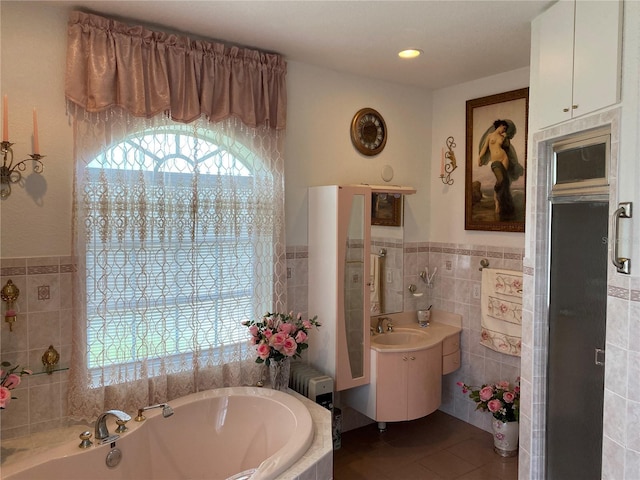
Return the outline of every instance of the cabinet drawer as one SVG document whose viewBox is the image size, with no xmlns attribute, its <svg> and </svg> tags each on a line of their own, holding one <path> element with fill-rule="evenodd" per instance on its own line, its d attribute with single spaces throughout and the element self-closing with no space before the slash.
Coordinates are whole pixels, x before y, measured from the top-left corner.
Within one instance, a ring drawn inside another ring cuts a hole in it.
<svg viewBox="0 0 640 480">
<path fill-rule="evenodd" d="M 459 334 L 444 339 L 442 343 L 443 355 L 448 355 L 454 353 L 460 349 L 460 336 Z"/>
<path fill-rule="evenodd" d="M 460 352 L 459 350 L 454 353 L 449 354 L 443 356 L 442 373 L 444 375 L 448 374 L 457 370 L 460 366 Z"/>
</svg>

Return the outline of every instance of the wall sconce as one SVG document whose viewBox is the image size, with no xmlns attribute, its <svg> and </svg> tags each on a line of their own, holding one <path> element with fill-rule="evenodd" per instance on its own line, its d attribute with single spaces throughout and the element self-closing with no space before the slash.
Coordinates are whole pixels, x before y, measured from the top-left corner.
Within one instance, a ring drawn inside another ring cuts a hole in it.
<svg viewBox="0 0 640 480">
<path fill-rule="evenodd" d="M 17 313 L 14 307 L 15 302 L 17 302 L 20 292 L 17 286 L 9 279 L 5 285 L 0 292 L 0 298 L 6 302 L 5 321 L 9 323 L 10 331 L 12 331 L 13 324 L 16 320 Z"/>
<path fill-rule="evenodd" d="M 3 136 L 0 145 L 3 163 L 0 169 L 0 198 L 7 198 L 11 193 L 11 185 L 20 181 L 22 177 L 22 172 L 26 171 L 26 162 L 33 161 L 33 169 L 35 173 L 42 173 L 43 167 L 41 160 L 44 156 L 39 154 L 39 146 L 37 116 L 36 108 L 33 111 L 33 152 L 29 157 L 14 164 L 14 156 L 12 148 L 13 143 L 9 142 L 8 137 L 8 106 L 7 95 L 4 95 L 3 104 Z"/>
<path fill-rule="evenodd" d="M 447 152 L 443 148 L 441 152 L 441 169 L 440 178 L 444 184 L 448 185 L 452 185 L 454 181 L 451 177 L 452 172 L 457 168 L 457 163 L 453 149 L 456 145 L 453 137 L 449 136 L 446 140 Z"/>
</svg>

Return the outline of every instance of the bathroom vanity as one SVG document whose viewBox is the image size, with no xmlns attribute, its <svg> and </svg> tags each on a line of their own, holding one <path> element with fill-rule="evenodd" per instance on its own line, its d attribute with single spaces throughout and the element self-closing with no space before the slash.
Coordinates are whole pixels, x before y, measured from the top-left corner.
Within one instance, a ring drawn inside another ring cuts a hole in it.
<svg viewBox="0 0 640 480">
<path fill-rule="evenodd" d="M 430 327 L 420 327 L 416 320 L 416 312 L 406 312 L 387 316 L 393 320 L 393 332 L 378 333 L 372 336 L 370 349 L 371 375 L 369 384 L 343 392 L 341 398 L 349 406 L 380 423 L 383 430 L 385 422 L 413 420 L 430 414 L 441 405 L 442 375 L 450 373 L 458 369 L 460 365 L 460 346 L 461 316 L 447 312 L 434 310 Z"/>
</svg>

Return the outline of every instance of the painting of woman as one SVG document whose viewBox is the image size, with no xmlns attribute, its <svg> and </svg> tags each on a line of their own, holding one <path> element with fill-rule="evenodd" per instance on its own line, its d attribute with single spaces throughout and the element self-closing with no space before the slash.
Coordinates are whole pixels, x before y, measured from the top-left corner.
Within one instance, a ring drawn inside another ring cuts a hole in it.
<svg viewBox="0 0 640 480">
<path fill-rule="evenodd" d="M 489 127 L 480 140 L 478 166 L 483 166 L 489 163 L 496 180 L 494 187 L 494 199 L 496 216 L 498 221 L 508 221 L 514 219 L 515 207 L 510 187 L 512 182 L 518 179 L 523 174 L 523 167 L 519 164 L 517 154 L 510 141 L 516 133 L 516 125 L 510 120 L 504 120 L 498 119 Z"/>
<path fill-rule="evenodd" d="M 523 232 L 525 219 L 527 129 L 528 115 L 528 88 L 466 101 L 466 120 L 467 126 L 466 145 L 465 208 L 465 230 L 477 230 Z"/>
</svg>

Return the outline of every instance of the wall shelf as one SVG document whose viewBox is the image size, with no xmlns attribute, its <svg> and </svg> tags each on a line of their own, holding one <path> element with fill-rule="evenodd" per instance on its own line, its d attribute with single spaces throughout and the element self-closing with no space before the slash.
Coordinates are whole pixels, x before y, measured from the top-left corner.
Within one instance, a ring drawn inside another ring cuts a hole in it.
<svg viewBox="0 0 640 480">
<path fill-rule="evenodd" d="M 64 371 L 69 370 L 69 366 L 61 365 L 55 365 L 52 369 L 48 370 L 45 366 L 42 366 L 36 369 L 32 369 L 33 373 L 29 376 L 35 376 L 39 375 L 50 374 L 49 375 L 55 372 Z"/>
<path fill-rule="evenodd" d="M 370 186 L 372 193 L 389 193 L 393 194 L 396 193 L 406 195 L 416 194 L 417 190 L 415 188 L 407 186 L 393 185 L 380 185 L 364 184 L 364 183 L 359 186 Z"/>
</svg>

